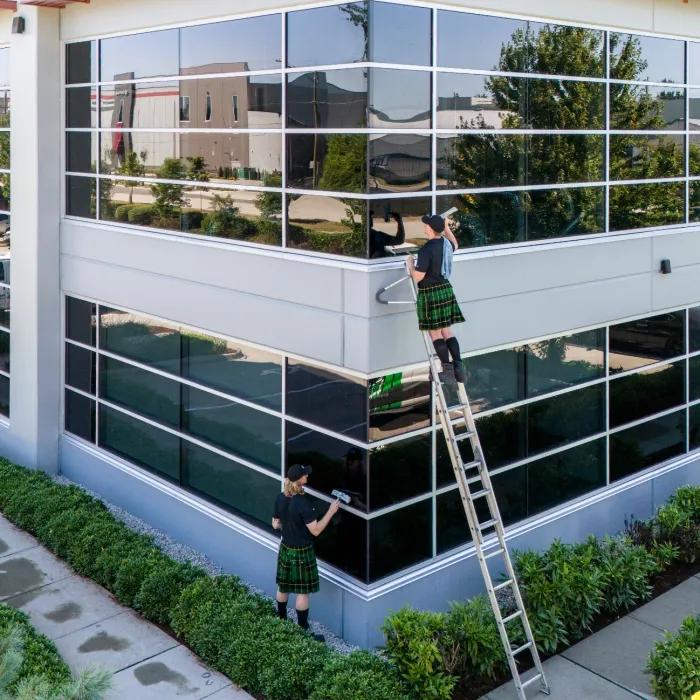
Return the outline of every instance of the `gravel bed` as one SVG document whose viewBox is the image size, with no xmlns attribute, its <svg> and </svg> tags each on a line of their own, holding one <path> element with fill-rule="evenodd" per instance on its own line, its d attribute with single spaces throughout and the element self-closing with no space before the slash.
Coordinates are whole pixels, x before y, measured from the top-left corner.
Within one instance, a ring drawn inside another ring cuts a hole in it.
<svg viewBox="0 0 700 700">
<path fill-rule="evenodd" d="M 201 553 L 190 547 L 175 540 L 163 532 L 152 527 L 144 521 L 125 510 L 109 502 L 96 493 L 62 476 L 58 476 L 53 479 L 58 484 L 69 486 L 76 486 L 105 505 L 115 518 L 122 522 L 131 530 L 137 533 L 149 535 L 161 551 L 176 560 L 183 563 L 188 561 L 207 572 L 211 577 L 227 573 L 223 569 Z M 341 638 L 316 621 L 309 620 L 312 633 L 324 635 L 327 646 L 336 652 L 346 655 L 360 648 L 349 644 Z M 247 582 L 243 582 L 250 592 L 269 598 L 262 590 Z M 296 611 L 291 607 L 288 612 L 288 617 L 296 622 Z"/>
</svg>

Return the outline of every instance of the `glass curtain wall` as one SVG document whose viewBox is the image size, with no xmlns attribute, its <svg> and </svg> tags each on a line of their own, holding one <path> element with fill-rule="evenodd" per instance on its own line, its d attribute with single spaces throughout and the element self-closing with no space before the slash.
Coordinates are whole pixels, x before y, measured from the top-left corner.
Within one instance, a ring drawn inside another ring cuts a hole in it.
<svg viewBox="0 0 700 700">
<path fill-rule="evenodd" d="M 692 126 L 700 114 L 700 43 L 371 0 L 71 44 L 66 46 L 66 214 L 82 218 L 365 259 L 385 258 L 414 250 L 425 242 L 421 215 L 457 207 L 453 226 L 463 249 L 700 222 L 700 141 Z"/>
<path fill-rule="evenodd" d="M 316 544 L 322 560 L 367 585 L 465 546 L 470 537 L 446 446 L 435 416 L 427 367 L 405 370 L 368 380 L 233 340 L 217 337 L 133 312 L 67 296 L 65 340 L 65 431 L 190 491 L 270 532 L 271 506 L 289 465 L 306 462 L 315 468 L 309 489 L 319 513 L 323 515 L 335 488 L 352 496 Z M 470 392 L 485 453 L 505 522 L 511 525 L 700 447 L 700 306 L 602 327 L 467 358 Z M 463 458 L 472 459 L 467 441 Z"/>
<path fill-rule="evenodd" d="M 10 114 L 11 97 L 10 88 L 10 48 L 0 48 L 0 415 L 9 417 L 10 413 L 10 236 L 10 201 L 11 197 L 10 180 L 10 135 L 11 131 Z"/>
</svg>

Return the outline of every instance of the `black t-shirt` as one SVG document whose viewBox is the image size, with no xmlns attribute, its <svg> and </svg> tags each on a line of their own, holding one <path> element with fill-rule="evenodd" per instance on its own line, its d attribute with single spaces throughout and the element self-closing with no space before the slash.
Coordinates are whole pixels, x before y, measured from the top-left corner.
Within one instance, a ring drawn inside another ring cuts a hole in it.
<svg viewBox="0 0 700 700">
<path fill-rule="evenodd" d="M 300 547 L 312 544 L 313 536 L 306 526 L 317 519 L 313 506 L 305 495 L 296 495 L 288 498 L 281 492 L 277 498 L 274 506 L 273 517 L 282 521 L 282 539 L 285 544 L 294 547 Z"/>
<path fill-rule="evenodd" d="M 428 288 L 446 283 L 447 281 L 441 274 L 443 259 L 444 248 L 443 237 L 431 239 L 422 247 L 418 253 L 415 269 L 420 272 L 426 272 L 425 276 L 422 281 L 418 283 L 418 288 Z M 454 245 L 450 242 L 452 246 L 454 251 Z"/>
</svg>

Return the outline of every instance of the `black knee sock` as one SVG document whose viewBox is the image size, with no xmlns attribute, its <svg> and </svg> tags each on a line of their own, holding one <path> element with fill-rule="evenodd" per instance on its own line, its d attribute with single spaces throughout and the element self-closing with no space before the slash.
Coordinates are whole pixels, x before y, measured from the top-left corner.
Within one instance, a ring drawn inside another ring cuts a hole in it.
<svg viewBox="0 0 700 700">
<path fill-rule="evenodd" d="M 434 348 L 437 355 L 440 360 L 443 364 L 450 364 L 450 356 L 449 352 L 448 347 L 444 339 L 440 338 L 433 341 Z"/>
<path fill-rule="evenodd" d="M 309 628 L 308 619 L 309 610 L 308 609 L 304 610 L 297 610 L 297 617 L 299 626 L 306 630 L 310 629 Z"/>
<path fill-rule="evenodd" d="M 279 618 L 283 620 L 287 620 L 287 608 L 288 602 L 283 602 L 277 601 L 277 613 Z"/>
<path fill-rule="evenodd" d="M 446 340 L 446 346 L 454 362 L 462 361 L 461 359 L 459 343 L 456 337 L 453 336 Z"/>
</svg>

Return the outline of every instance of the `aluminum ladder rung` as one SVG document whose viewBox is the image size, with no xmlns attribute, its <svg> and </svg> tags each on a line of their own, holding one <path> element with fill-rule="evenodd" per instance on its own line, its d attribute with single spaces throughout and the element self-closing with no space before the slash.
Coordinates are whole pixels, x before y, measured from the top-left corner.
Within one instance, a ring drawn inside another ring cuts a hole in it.
<svg viewBox="0 0 700 700">
<path fill-rule="evenodd" d="M 516 612 L 502 619 L 502 623 L 505 624 L 513 620 L 522 616 L 523 612 L 523 610 L 517 610 Z"/>
<path fill-rule="evenodd" d="M 526 681 L 521 683 L 521 687 L 523 690 L 532 685 L 539 680 L 543 679 L 544 677 L 542 673 L 537 673 L 533 678 L 529 679 Z"/>
<path fill-rule="evenodd" d="M 467 463 L 463 463 L 463 467 L 464 471 L 481 467 L 482 463 L 480 460 L 476 460 Z"/>
<path fill-rule="evenodd" d="M 528 649 L 529 649 L 533 646 L 532 642 L 529 641 L 524 644 L 516 649 L 510 651 L 511 655 L 511 656 L 515 657 L 517 655 Z"/>
<path fill-rule="evenodd" d="M 504 554 L 506 550 L 502 548 L 499 548 L 499 549 L 483 556 L 484 559 L 488 559 L 493 558 L 499 555 Z"/>
<path fill-rule="evenodd" d="M 505 588 L 513 584 L 514 583 L 513 579 L 509 579 L 493 587 L 494 592 L 496 592 Z"/>
<path fill-rule="evenodd" d="M 484 489 L 479 491 L 471 493 L 471 496 L 472 500 L 475 500 L 483 497 L 486 496 L 492 492 L 491 489 Z"/>
<path fill-rule="evenodd" d="M 485 523 L 480 523 L 478 526 L 479 530 L 483 531 L 488 529 L 497 525 L 499 521 L 496 519 L 492 519 L 490 520 L 483 522 Z"/>
<path fill-rule="evenodd" d="M 455 440 L 459 442 L 466 439 L 470 439 L 474 437 L 474 433 L 470 432 L 466 432 L 458 435 L 455 435 Z"/>
</svg>

